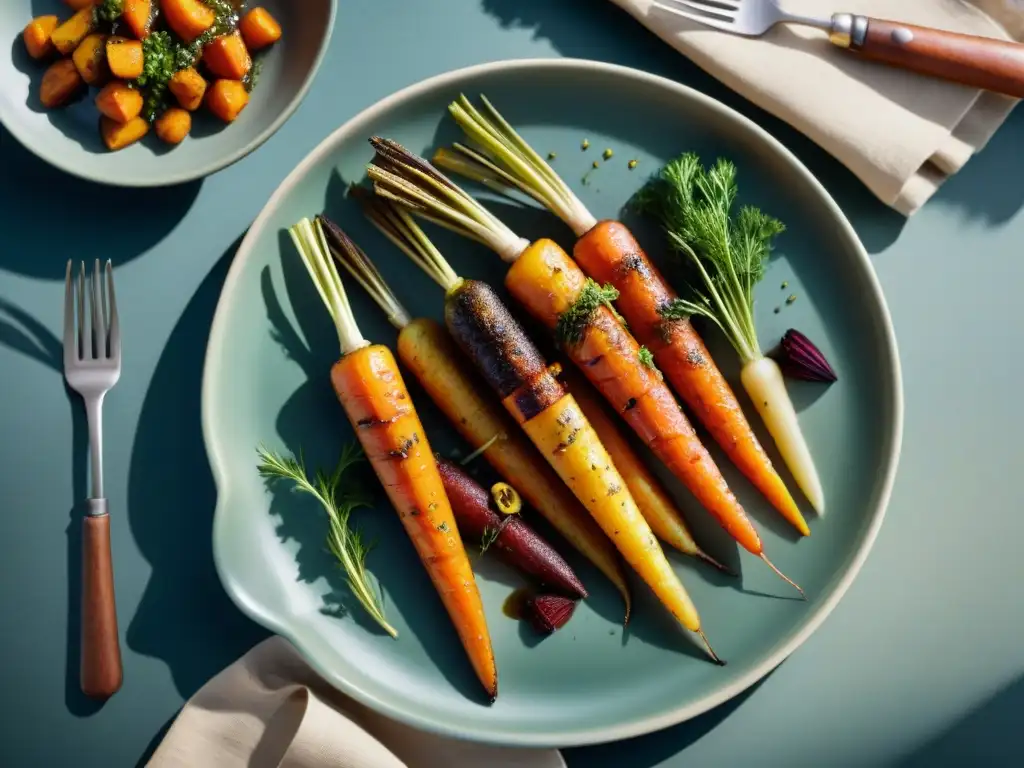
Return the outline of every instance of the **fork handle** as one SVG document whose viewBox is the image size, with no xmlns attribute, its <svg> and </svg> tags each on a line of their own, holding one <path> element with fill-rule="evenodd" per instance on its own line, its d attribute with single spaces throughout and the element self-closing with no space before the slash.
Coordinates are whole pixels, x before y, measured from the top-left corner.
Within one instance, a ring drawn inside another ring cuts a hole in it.
<svg viewBox="0 0 1024 768">
<path fill-rule="evenodd" d="M 962 34 L 881 19 L 854 17 L 853 34 L 848 46 L 864 58 L 980 89 L 1020 98 L 1024 97 L 1024 45 L 996 39 Z"/>
<path fill-rule="evenodd" d="M 89 697 L 103 699 L 108 698 L 120 689 L 122 682 L 122 666 L 115 601 L 110 536 L 110 517 L 105 511 L 106 499 L 91 499 L 90 514 L 83 518 L 82 542 L 83 546 L 81 662 L 80 676 L 81 690 Z M 92 514 L 101 505 L 103 510 L 100 514 Z"/>
</svg>

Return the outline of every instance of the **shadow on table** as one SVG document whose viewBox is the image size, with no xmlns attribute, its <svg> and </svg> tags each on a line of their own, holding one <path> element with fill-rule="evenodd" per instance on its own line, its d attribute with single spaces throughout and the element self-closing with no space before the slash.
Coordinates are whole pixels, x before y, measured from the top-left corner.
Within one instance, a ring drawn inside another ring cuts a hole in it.
<svg viewBox="0 0 1024 768">
<path fill-rule="evenodd" d="M 96 184 L 65 173 L 33 155 L 4 129 L 0 127 L 0 177 L 3 181 L 3 192 L 0 196 L 0 229 L 7 238 L 0 252 L 0 269 L 37 278 L 63 279 L 67 259 L 110 259 L 117 265 L 130 261 L 144 254 L 166 236 L 189 211 L 201 187 L 201 181 L 150 189 L 123 188 Z"/>
<path fill-rule="evenodd" d="M 633 739 L 607 744 L 598 745 L 564 751 L 568 768 L 618 768 L 626 766 L 630 768 L 654 768 L 679 753 L 714 729 L 750 697 L 772 675 L 774 670 L 752 686 L 721 705 L 691 720 L 658 732 Z"/>
<path fill-rule="evenodd" d="M 86 717 L 100 710 L 105 702 L 92 699 L 83 694 L 80 687 L 80 654 L 82 543 L 82 510 L 80 505 L 88 493 L 87 473 L 88 429 L 84 411 L 77 394 L 68 388 L 64 383 L 71 410 L 72 430 L 72 475 L 73 497 L 70 501 L 68 525 L 66 531 L 67 559 L 67 607 L 65 681 L 65 706 L 70 713 L 78 717 Z M 48 367 L 63 381 L 62 342 L 34 317 L 13 303 L 0 296 L 0 344 L 18 352 Z"/>
<path fill-rule="evenodd" d="M 161 659 L 168 665 L 178 692 L 187 699 L 206 681 L 268 635 L 232 605 L 218 578 L 213 561 L 211 528 L 216 495 L 201 433 L 200 394 L 206 342 L 219 294 L 240 238 L 216 264 L 189 303 L 166 344 L 143 404 L 131 458 L 128 486 L 129 524 L 137 545 L 153 569 L 140 604 L 127 629 L 126 644 L 136 653 Z"/>
<path fill-rule="evenodd" d="M 934 766 L 959 765 L 1004 765 L 1018 764 L 1020 752 L 1017 736 L 1024 707 L 1024 677 L 1021 677 L 978 706 L 930 740 L 896 763 L 899 768 L 930 768 Z"/>
</svg>

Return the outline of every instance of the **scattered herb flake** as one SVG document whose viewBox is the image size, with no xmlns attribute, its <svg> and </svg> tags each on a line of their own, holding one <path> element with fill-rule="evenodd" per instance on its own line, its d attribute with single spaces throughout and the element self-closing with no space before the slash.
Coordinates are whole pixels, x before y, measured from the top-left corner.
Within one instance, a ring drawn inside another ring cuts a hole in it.
<svg viewBox="0 0 1024 768">
<path fill-rule="evenodd" d="M 558 319 L 556 329 L 556 336 L 562 344 L 575 344 L 582 340 L 584 333 L 594 314 L 601 305 L 606 306 L 614 312 L 612 302 L 619 297 L 619 291 L 609 284 L 602 287 L 592 279 L 588 278 L 583 289 L 573 303 Z"/>
<path fill-rule="evenodd" d="M 548 153 L 547 158 L 550 160 L 555 160 L 557 156 L 555 152 L 552 151 Z"/>
<path fill-rule="evenodd" d="M 614 154 L 613 150 L 610 148 L 606 148 L 602 154 L 602 156 L 606 161 L 612 158 Z"/>
<path fill-rule="evenodd" d="M 652 352 L 645 346 L 641 346 L 639 350 L 638 357 L 641 364 L 646 367 L 651 369 L 655 368 L 655 363 Z"/>
<path fill-rule="evenodd" d="M 639 162 L 635 159 L 631 159 L 628 163 L 627 165 L 630 170 L 632 170 L 636 168 L 638 163 Z"/>
<path fill-rule="evenodd" d="M 791 295 L 787 297 L 786 302 L 787 304 L 791 304 L 795 302 L 797 298 L 796 294 L 791 294 Z"/>
<path fill-rule="evenodd" d="M 581 149 L 585 151 L 589 148 L 590 144 L 589 140 L 585 139 L 584 139 L 581 144 Z"/>
</svg>

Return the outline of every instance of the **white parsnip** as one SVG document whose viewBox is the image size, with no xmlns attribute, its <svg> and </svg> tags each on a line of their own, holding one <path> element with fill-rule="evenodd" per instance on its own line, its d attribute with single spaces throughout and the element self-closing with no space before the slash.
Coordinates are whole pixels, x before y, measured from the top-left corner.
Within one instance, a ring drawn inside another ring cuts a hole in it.
<svg viewBox="0 0 1024 768">
<path fill-rule="evenodd" d="M 741 382 L 765 424 L 786 464 L 800 489 L 818 514 L 823 515 L 825 511 L 824 493 L 810 451 L 799 424 L 796 412 L 789 396 L 781 370 L 775 361 L 765 356 L 745 363 L 741 372 Z"/>
</svg>

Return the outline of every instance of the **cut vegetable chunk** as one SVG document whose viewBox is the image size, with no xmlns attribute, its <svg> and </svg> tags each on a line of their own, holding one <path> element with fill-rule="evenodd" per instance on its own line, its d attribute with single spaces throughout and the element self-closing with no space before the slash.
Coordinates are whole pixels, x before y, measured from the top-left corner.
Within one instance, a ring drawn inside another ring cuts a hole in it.
<svg viewBox="0 0 1024 768">
<path fill-rule="evenodd" d="M 265 8 L 257 7 L 248 12 L 240 21 L 239 30 L 249 50 L 256 51 L 273 44 L 281 38 L 282 30 L 278 22 Z"/>
<path fill-rule="evenodd" d="M 190 67 L 175 73 L 169 82 L 169 89 L 183 109 L 194 111 L 200 107 L 207 89 L 207 82 L 196 69 Z"/>
<path fill-rule="evenodd" d="M 70 55 L 93 29 L 94 19 L 92 8 L 88 7 L 77 12 L 69 19 L 54 30 L 51 36 L 51 40 L 55 48 L 63 55 Z"/>
<path fill-rule="evenodd" d="M 132 80 L 143 74 L 144 68 L 144 62 L 143 47 L 141 41 L 120 37 L 110 37 L 107 42 L 107 61 L 111 71 L 116 77 L 127 80 Z"/>
<path fill-rule="evenodd" d="M 56 62 L 49 67 L 43 77 L 40 88 L 40 99 L 43 105 L 48 108 L 54 108 L 64 105 L 77 91 L 83 85 L 83 81 L 73 61 L 69 59 L 63 59 Z"/>
<path fill-rule="evenodd" d="M 220 78 L 242 80 L 252 67 L 252 60 L 245 43 L 238 31 L 217 38 L 206 45 L 203 50 L 203 61 L 210 72 Z"/>
<path fill-rule="evenodd" d="M 148 37 L 153 19 L 151 0 L 126 0 L 122 18 L 131 30 L 134 36 L 142 40 Z"/>
<path fill-rule="evenodd" d="M 191 130 L 192 122 L 191 114 L 186 110 L 179 108 L 169 108 L 154 123 L 155 132 L 160 139 L 169 144 L 178 144 L 182 142 Z"/>
<path fill-rule="evenodd" d="M 112 151 L 120 150 L 142 139 L 148 132 L 150 127 L 148 122 L 141 117 L 136 117 L 123 124 L 104 116 L 100 120 L 101 133 L 105 144 Z"/>
<path fill-rule="evenodd" d="M 89 34 L 76 49 L 72 57 L 75 65 L 83 80 L 90 85 L 101 85 L 109 78 L 110 72 L 107 64 L 105 48 L 106 36 L 99 34 Z"/>
<path fill-rule="evenodd" d="M 54 51 L 54 46 L 51 40 L 51 35 L 58 26 L 59 20 L 57 16 L 49 15 L 35 18 L 26 26 L 23 32 L 23 41 L 30 56 L 34 59 L 41 59 L 46 57 Z"/>
<path fill-rule="evenodd" d="M 192 42 L 216 23 L 216 13 L 212 8 L 200 0 L 161 0 L 161 8 L 166 22 L 176 34 L 187 42 Z"/>
<path fill-rule="evenodd" d="M 140 115 L 145 101 L 140 91 L 120 82 L 112 82 L 105 86 L 96 97 L 95 104 L 101 114 L 118 123 L 126 123 Z"/>
<path fill-rule="evenodd" d="M 207 92 L 206 102 L 211 112 L 220 119 L 228 123 L 233 122 L 246 107 L 249 100 L 249 94 L 242 82 L 235 80 L 221 79 L 214 82 Z"/>
</svg>

